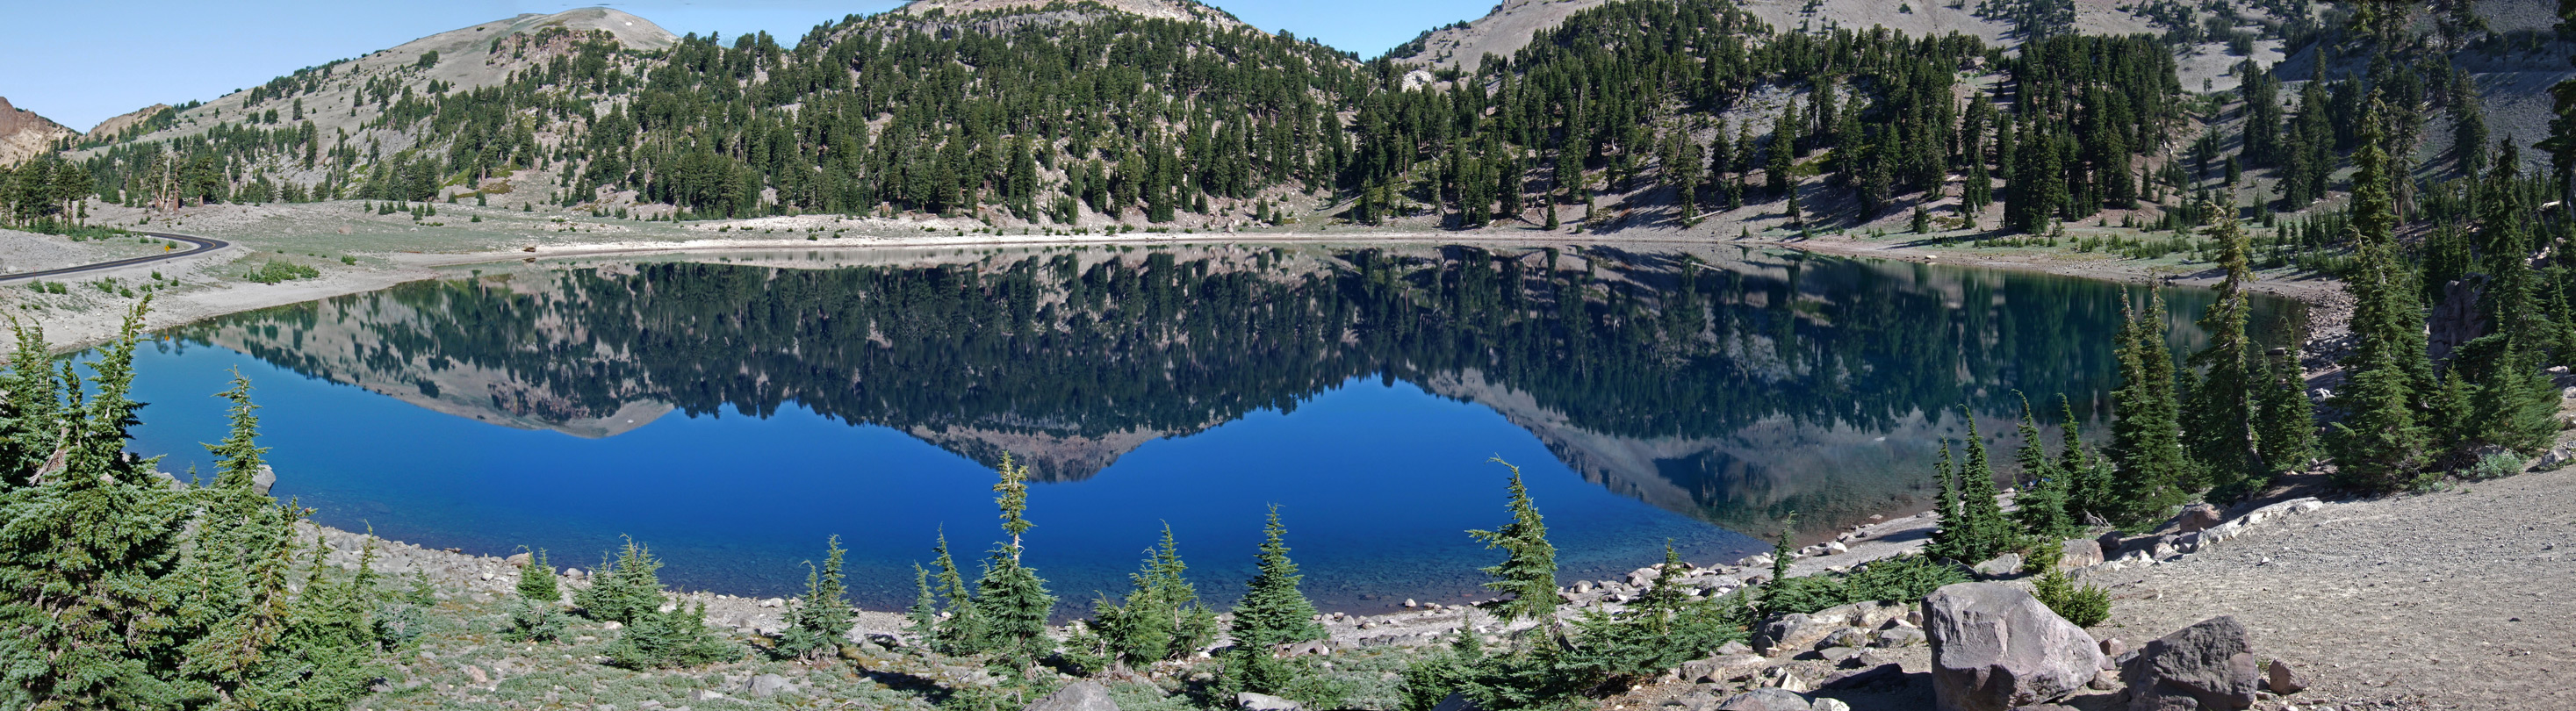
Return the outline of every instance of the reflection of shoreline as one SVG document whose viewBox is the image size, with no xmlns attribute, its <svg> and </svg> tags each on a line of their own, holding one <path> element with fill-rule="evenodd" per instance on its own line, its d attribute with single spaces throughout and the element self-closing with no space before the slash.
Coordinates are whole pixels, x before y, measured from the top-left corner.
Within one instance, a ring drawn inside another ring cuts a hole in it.
<svg viewBox="0 0 2576 711">
<path fill-rule="evenodd" d="M 1719 264 L 1602 249 L 1495 254 L 1461 247 L 1403 253 L 1205 249 L 1042 255 L 840 269 L 675 262 L 498 274 L 289 306 L 187 329 L 191 337 L 228 346 L 287 368 L 485 422 L 606 438 L 667 413 L 805 407 L 831 418 L 884 425 L 988 465 L 1005 453 L 1039 465 L 1042 480 L 1082 480 L 1153 439 L 1197 431 L 1266 409 L 1284 411 L 1351 377 L 1399 378 L 1500 413 L 1594 485 L 1687 517 L 1760 536 L 1787 511 L 1799 510 L 1809 539 L 1871 516 L 1916 512 L 1934 438 L 1955 437 L 1952 418 L 1923 417 L 1965 403 L 1994 412 L 2014 386 L 2084 396 L 2108 388 L 2107 326 L 2117 320 L 2119 288 L 2076 280 L 1771 253 Z M 2010 430 L 1981 416 L 1986 433 Z"/>
</svg>

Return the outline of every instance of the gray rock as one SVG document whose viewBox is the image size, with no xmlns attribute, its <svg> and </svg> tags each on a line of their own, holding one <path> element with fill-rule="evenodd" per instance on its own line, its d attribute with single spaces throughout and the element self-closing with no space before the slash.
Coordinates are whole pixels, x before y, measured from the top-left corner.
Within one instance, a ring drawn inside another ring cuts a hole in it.
<svg viewBox="0 0 2576 711">
<path fill-rule="evenodd" d="M 1995 579 L 2011 577 L 2017 575 L 2022 567 L 2023 561 L 2020 555 L 2013 553 L 2008 553 L 1977 564 L 1971 568 L 1980 578 Z"/>
<path fill-rule="evenodd" d="M 1242 711 L 1303 711 L 1303 707 L 1300 703 L 1280 697 L 1251 692 L 1242 692 L 1237 695 L 1236 708 Z"/>
<path fill-rule="evenodd" d="M 1480 705 L 1458 693 L 1453 692 L 1447 696 L 1438 704 L 1431 711 L 1485 711 Z"/>
<path fill-rule="evenodd" d="M 774 674 L 762 674 L 753 677 L 746 682 L 746 690 L 753 696 L 759 698 L 769 698 L 781 693 L 793 693 L 796 685 L 784 677 Z"/>
<path fill-rule="evenodd" d="M 1829 635 L 1845 626 L 1841 619 L 1821 619 L 1804 614 L 1793 613 L 1764 624 L 1754 637 L 1754 648 L 1767 656 L 1795 653 L 1812 649 Z"/>
<path fill-rule="evenodd" d="M 2120 687 L 2120 680 L 2119 673 L 2115 670 L 2104 670 L 2096 673 L 2093 679 L 2088 683 L 2088 687 L 2095 690 L 2111 690 Z"/>
<path fill-rule="evenodd" d="M 2223 510 L 2206 502 L 2185 507 L 2177 517 L 2178 533 L 2188 534 L 2214 527 L 2223 521 Z"/>
<path fill-rule="evenodd" d="M 2130 682 L 2130 711 L 2220 711 L 2246 709 L 2253 705 L 2260 680 L 2245 628 L 2230 615 L 2208 619 L 2147 644 L 2124 665 L 2123 676 Z"/>
<path fill-rule="evenodd" d="M 724 699 L 729 698 L 725 694 L 711 690 L 703 689 L 692 691 L 690 698 L 691 700 L 700 702 Z"/>
<path fill-rule="evenodd" d="M 1942 587 L 1924 600 L 1926 630 L 1931 644 L 1937 707 L 1942 711 L 1999 711 L 2058 698 L 2083 686 L 2102 668 L 2104 659 L 2092 637 L 2048 609 L 2026 591 L 2009 585 L 1992 583 L 1963 583 Z"/>
<path fill-rule="evenodd" d="M 1844 627 L 1829 634 L 1819 644 L 1823 647 L 1859 648 L 1869 645 L 1871 637 L 1869 631 L 1856 627 Z"/>
<path fill-rule="evenodd" d="M 1068 685 L 1026 707 L 1026 711 L 1119 711 L 1107 688 L 1098 682 L 1086 680 Z"/>
<path fill-rule="evenodd" d="M 1828 698 L 1816 698 L 1811 705 L 1811 711 L 1851 711 L 1851 707 L 1840 700 Z"/>
<path fill-rule="evenodd" d="M 2059 570 L 2070 570 L 2098 564 L 2104 562 L 2104 552 L 2099 542 L 2087 539 L 2072 539 L 2064 542 L 2058 566 Z"/>
<path fill-rule="evenodd" d="M 1924 632 L 1917 628 L 1900 626 L 1880 631 L 1871 642 L 1871 646 L 1886 648 L 1904 647 L 1923 643 L 1926 639 Z"/>
<path fill-rule="evenodd" d="M 1813 711 L 1813 704 L 1804 695 L 1778 688 L 1765 688 L 1728 698 L 1716 707 L 1716 711 Z"/>
<path fill-rule="evenodd" d="M 2106 638 L 2099 641 L 2099 647 L 2104 654 L 2109 657 L 2120 657 L 2130 650 L 2125 641 L 2117 638 Z"/>
<path fill-rule="evenodd" d="M 1750 654 L 1754 651 L 1742 641 L 1729 641 L 1716 650 L 1718 656 L 1732 656 Z"/>
<path fill-rule="evenodd" d="M 2308 687 L 2305 683 L 2285 661 L 2276 658 L 2271 661 L 2268 670 L 2268 690 L 2277 695 L 2289 695 L 2299 693 Z"/>
<path fill-rule="evenodd" d="M 254 490 L 263 495 L 269 494 L 274 484 L 278 479 L 273 467 L 263 463 L 253 478 Z"/>
<path fill-rule="evenodd" d="M 1685 662 L 1679 667 L 1678 674 L 1683 681 L 1692 683 L 1709 682 L 1725 682 L 1753 676 L 1771 665 L 1771 661 L 1760 656 L 1747 654 L 1723 655 Z"/>
</svg>

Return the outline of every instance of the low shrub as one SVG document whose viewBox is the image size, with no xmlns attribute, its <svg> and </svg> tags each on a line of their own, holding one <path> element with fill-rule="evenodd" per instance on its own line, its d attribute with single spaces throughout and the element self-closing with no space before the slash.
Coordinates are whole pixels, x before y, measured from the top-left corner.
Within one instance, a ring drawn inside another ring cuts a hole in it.
<svg viewBox="0 0 2576 711">
<path fill-rule="evenodd" d="M 2108 591 L 2098 586 L 2077 584 L 2062 572 L 2052 571 L 2040 578 L 2035 585 L 2034 596 L 2061 617 L 2081 627 L 2089 628 L 2100 624 L 2107 619 L 2111 605 Z"/>
<path fill-rule="evenodd" d="M 2507 452 L 2483 456 L 2456 474 L 2465 481 L 2484 481 L 2503 478 L 2521 473 L 2526 465 L 2526 460 L 2515 454 Z"/>
<path fill-rule="evenodd" d="M 273 260 L 245 275 L 247 279 L 256 283 L 273 284 L 291 280 L 315 278 L 319 276 L 319 271 L 313 267 L 280 260 Z"/>
</svg>

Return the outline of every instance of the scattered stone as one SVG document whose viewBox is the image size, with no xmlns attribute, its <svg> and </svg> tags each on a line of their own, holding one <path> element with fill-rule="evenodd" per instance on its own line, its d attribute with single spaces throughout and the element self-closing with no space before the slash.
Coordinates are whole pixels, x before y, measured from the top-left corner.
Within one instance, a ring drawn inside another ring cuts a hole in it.
<svg viewBox="0 0 2576 711">
<path fill-rule="evenodd" d="M 2125 641 L 2117 638 L 2106 638 L 2099 641 L 2099 646 L 2103 654 L 2107 657 L 2119 657 L 2129 651 L 2129 647 Z"/>
<path fill-rule="evenodd" d="M 2216 506 L 2206 503 L 2201 503 L 2185 507 L 2177 517 L 2178 533 L 2188 534 L 2212 528 L 2223 521 L 2223 512 Z"/>
<path fill-rule="evenodd" d="M 785 602 L 780 598 L 773 598 L 762 599 L 757 605 L 762 608 L 776 608 L 782 606 Z"/>
<path fill-rule="evenodd" d="M 796 685 L 784 677 L 774 674 L 760 674 L 748 680 L 746 688 L 751 695 L 758 698 L 770 698 L 780 693 L 793 693 Z"/>
<path fill-rule="evenodd" d="M 2268 688 L 2272 693 L 2285 696 L 2299 693 L 2308 687 L 2305 683 L 2285 661 L 2276 658 L 2271 661 L 2268 670 Z"/>
<path fill-rule="evenodd" d="M 2208 619 L 2146 644 L 2125 666 L 2123 676 L 2130 681 L 2131 711 L 2223 711 L 2251 708 L 2260 681 L 2245 628 L 2230 615 Z"/>
<path fill-rule="evenodd" d="M 2022 557 L 2014 553 L 2007 553 L 1977 564 L 1971 568 L 1979 577 L 1987 579 L 1997 579 L 2011 577 L 2018 574 L 2023 564 Z"/>
<path fill-rule="evenodd" d="M 725 699 L 730 698 L 726 695 L 716 691 L 705 689 L 700 689 L 692 692 L 690 696 L 690 700 L 700 702 Z"/>
<path fill-rule="evenodd" d="M 1856 627 L 1844 627 L 1827 635 L 1820 645 L 1824 647 L 1858 648 L 1869 646 L 1871 639 L 1871 634 L 1866 630 Z"/>
<path fill-rule="evenodd" d="M 1026 707 L 1026 711 L 1119 711 L 1107 688 L 1099 682 L 1086 680 L 1068 685 Z"/>
<path fill-rule="evenodd" d="M 1812 702 L 1802 694 L 1779 688 L 1766 688 L 1738 695 L 1727 699 L 1716 707 L 1716 711 L 1813 711 Z"/>
<path fill-rule="evenodd" d="M 1944 711 L 1997 711 L 2058 698 L 2084 685 L 2104 666 L 2104 659 L 2093 638 L 2040 603 L 2030 593 L 2014 586 L 1992 583 L 1962 583 L 1943 587 L 1926 597 L 1924 605 L 1938 708 Z"/>
<path fill-rule="evenodd" d="M 1433 711 L 1485 711 L 1479 705 L 1460 694 L 1453 692 L 1447 696 L 1433 708 Z"/>
<path fill-rule="evenodd" d="M 1822 619 L 1805 614 L 1793 613 L 1764 624 L 1754 637 L 1754 648 L 1766 656 L 1776 656 L 1812 649 L 1829 635 L 1845 626 L 1842 619 Z"/>
<path fill-rule="evenodd" d="M 1303 711 L 1303 707 L 1300 703 L 1280 697 L 1252 692 L 1242 692 L 1237 695 L 1236 706 L 1240 711 Z"/>
<path fill-rule="evenodd" d="M 1811 711 L 1850 711 L 1851 707 L 1839 700 L 1828 698 L 1816 698 L 1811 705 Z"/>
<path fill-rule="evenodd" d="M 1709 682 L 1721 683 L 1751 677 L 1770 667 L 1771 662 L 1761 656 L 1748 654 L 1714 656 L 1706 659 L 1684 662 L 1677 671 L 1682 681 L 1694 683 Z"/>
<path fill-rule="evenodd" d="M 1850 548 L 1841 542 L 1829 542 L 1822 545 L 1822 550 L 1821 554 L 1826 556 L 1848 553 Z"/>
<path fill-rule="evenodd" d="M 1734 656 L 1750 654 L 1753 652 L 1752 648 L 1741 641 L 1730 641 L 1715 650 L 1718 656 Z"/>
<path fill-rule="evenodd" d="M 2104 551 L 2098 541 L 2083 539 L 2072 539 L 2064 542 L 2058 565 L 2058 570 L 2071 570 L 2086 567 L 2104 562 Z"/>
<path fill-rule="evenodd" d="M 469 679 L 471 679 L 473 683 L 478 685 L 490 683 L 490 679 L 487 673 L 481 667 L 474 665 L 464 665 L 464 670 Z"/>
<path fill-rule="evenodd" d="M 531 554 L 526 552 L 516 553 L 505 558 L 505 563 L 515 567 L 524 567 L 532 563 Z"/>
<path fill-rule="evenodd" d="M 1738 561 L 1735 566 L 1743 568 L 1767 568 L 1775 561 L 1769 553 L 1748 556 Z"/>
<path fill-rule="evenodd" d="M 1413 609 L 1419 607 L 1418 603 L 1414 599 L 1408 598 L 1403 603 L 1403 607 L 1407 609 Z"/>
<path fill-rule="evenodd" d="M 1871 642 L 1871 646 L 1886 648 L 1904 647 L 1924 643 L 1926 636 L 1923 631 L 1917 628 L 1901 626 L 1880 631 Z"/>
</svg>

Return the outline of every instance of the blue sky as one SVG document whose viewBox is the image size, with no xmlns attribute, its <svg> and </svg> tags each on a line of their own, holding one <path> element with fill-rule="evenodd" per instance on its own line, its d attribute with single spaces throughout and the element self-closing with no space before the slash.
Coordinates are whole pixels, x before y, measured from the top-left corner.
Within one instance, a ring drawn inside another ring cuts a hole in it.
<svg viewBox="0 0 2576 711">
<path fill-rule="evenodd" d="M 900 0 L 633 0 L 622 2 L 538 2 L 495 0 L 400 1 L 266 0 L 223 2 L 156 0 L 104 0 L 92 2 L 0 1 L 9 27 L 0 30 L 0 55 L 11 58 L 0 76 L 0 98 L 81 131 L 107 118 L 156 103 L 209 99 L 305 67 L 388 48 L 422 36 L 524 13 L 547 13 L 603 3 L 646 18 L 673 32 L 732 35 L 763 30 L 790 43 L 824 20 L 900 7 Z M 1371 58 L 1429 28 L 1485 15 L 1495 0 L 1221 0 L 1211 3 L 1264 30 L 1293 32 Z"/>
</svg>

